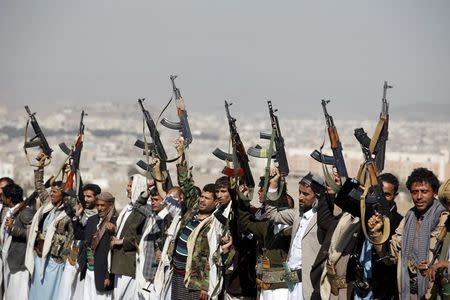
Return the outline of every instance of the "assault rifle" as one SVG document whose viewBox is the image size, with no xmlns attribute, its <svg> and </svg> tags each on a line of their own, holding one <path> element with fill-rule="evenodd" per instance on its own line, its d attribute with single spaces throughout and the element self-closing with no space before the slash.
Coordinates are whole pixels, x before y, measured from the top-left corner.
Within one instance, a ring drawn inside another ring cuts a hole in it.
<svg viewBox="0 0 450 300">
<path fill-rule="evenodd" d="M 181 132 L 184 139 L 184 145 L 187 146 L 192 142 L 192 136 L 189 125 L 187 112 L 185 108 L 184 100 L 179 89 L 176 86 L 174 81 L 177 77 L 177 75 L 170 75 L 170 79 L 172 83 L 173 91 L 176 100 L 177 114 L 179 118 L 180 122 L 174 122 L 170 121 L 165 118 L 161 119 L 161 124 L 166 127 L 173 130 L 177 130 Z"/>
<path fill-rule="evenodd" d="M 228 103 L 225 99 L 225 108 L 229 126 L 231 142 L 233 150 L 232 154 L 227 153 L 217 148 L 213 152 L 214 155 L 220 159 L 226 161 L 233 162 L 233 169 L 226 167 L 223 171 L 224 174 L 230 177 L 242 177 L 245 185 L 250 188 L 254 188 L 255 184 L 249 165 L 249 160 L 243 144 L 237 131 L 236 123 L 236 119 L 230 115 L 229 107 L 233 103 Z"/>
<path fill-rule="evenodd" d="M 27 139 L 24 144 L 24 149 L 26 156 L 27 154 L 27 148 L 30 148 L 39 146 L 42 150 L 43 153 L 49 158 L 51 158 L 51 155 L 53 151 L 50 147 L 46 139 L 44 134 L 41 129 L 36 119 L 35 114 L 37 113 L 31 113 L 31 112 L 28 106 L 25 106 L 25 110 L 26 110 L 29 116 L 29 121 L 28 119 L 26 127 L 26 131 L 27 133 L 29 122 L 32 126 L 35 134 L 35 136 L 31 139 L 27 141 Z"/>
<path fill-rule="evenodd" d="M 278 168 L 280 172 L 281 176 L 286 177 L 289 173 L 289 168 L 285 150 L 284 141 L 279 124 L 278 118 L 275 114 L 276 110 L 273 109 L 271 101 L 267 101 L 268 105 L 270 119 L 272 128 L 275 133 L 274 141 L 275 147 L 275 151 L 272 156 L 278 164 Z M 251 156 L 261 158 L 265 158 L 269 155 L 267 149 L 262 148 L 259 144 L 257 146 L 248 148 L 247 154 Z M 260 138 L 263 139 L 271 140 L 271 133 L 260 132 Z"/>
<path fill-rule="evenodd" d="M 366 175 L 370 183 L 370 189 L 365 199 L 367 204 L 371 205 L 374 210 L 384 216 L 390 216 L 390 207 L 384 195 L 382 187 L 382 182 L 378 179 L 379 173 L 375 162 L 368 148 L 362 146 L 362 150 L 365 158 L 365 167 L 367 171 Z"/>
<path fill-rule="evenodd" d="M 83 146 L 83 142 L 84 132 L 85 126 L 83 121 L 85 116 L 88 116 L 83 109 L 81 113 L 79 128 L 78 134 L 72 147 L 70 148 L 64 143 L 59 144 L 60 149 L 67 155 L 69 156 L 70 169 L 63 187 L 63 191 L 67 193 L 67 192 L 74 191 L 74 181 L 76 181 L 78 191 L 77 194 L 79 200 L 84 206 L 84 199 L 82 193 L 82 183 L 79 170 L 80 163 L 81 153 Z M 76 180 L 73 179 L 76 175 Z"/>
<path fill-rule="evenodd" d="M 389 108 L 389 104 L 386 99 L 387 89 L 393 88 L 385 80 L 383 87 L 382 107 L 380 115 L 378 124 L 374 134 L 374 138 L 370 139 L 367 135 L 363 128 L 359 128 L 355 129 L 355 136 L 361 145 L 371 150 L 375 157 L 376 164 L 379 172 L 382 172 L 384 168 L 385 158 L 386 145 L 388 138 Z M 377 143 L 374 146 L 373 143 Z"/>
<path fill-rule="evenodd" d="M 147 155 L 151 153 L 157 155 L 160 160 L 160 165 L 161 171 L 165 177 L 166 183 L 166 188 L 172 188 L 172 182 L 169 173 L 167 169 L 167 155 L 164 148 L 161 140 L 160 135 L 152 118 L 148 110 L 145 109 L 143 105 L 144 98 L 137 100 L 140 106 L 151 137 L 153 141 L 152 143 L 148 143 L 147 146 L 149 153 L 146 152 L 146 143 L 138 139 L 134 145 L 139 148 L 144 150 L 144 155 Z M 151 172 L 152 167 L 148 164 L 142 160 L 139 160 L 137 164 L 139 167 L 148 172 Z"/>
<path fill-rule="evenodd" d="M 321 102 L 328 129 L 329 138 L 333 154 L 333 156 L 330 156 L 322 154 L 321 151 L 315 150 L 311 153 L 311 157 L 315 159 L 315 160 L 324 164 L 336 166 L 338 172 L 341 177 L 348 177 L 347 171 L 342 151 L 343 150 L 338 134 L 337 129 L 334 124 L 333 118 L 328 114 L 326 106 L 330 101 L 322 99 L 322 102 Z"/>
</svg>

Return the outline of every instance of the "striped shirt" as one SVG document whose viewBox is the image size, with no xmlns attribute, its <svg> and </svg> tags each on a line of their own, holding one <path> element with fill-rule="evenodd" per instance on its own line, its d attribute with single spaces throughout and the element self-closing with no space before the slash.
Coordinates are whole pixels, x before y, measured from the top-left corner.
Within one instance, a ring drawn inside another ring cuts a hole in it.
<svg viewBox="0 0 450 300">
<path fill-rule="evenodd" d="M 186 264 L 188 254 L 187 245 L 187 241 L 190 235 L 196 227 L 200 224 L 201 220 L 196 216 L 194 216 L 182 230 L 181 233 L 177 239 L 175 248 L 175 252 L 173 258 L 173 262 L 174 266 L 178 269 L 185 270 Z"/>
</svg>

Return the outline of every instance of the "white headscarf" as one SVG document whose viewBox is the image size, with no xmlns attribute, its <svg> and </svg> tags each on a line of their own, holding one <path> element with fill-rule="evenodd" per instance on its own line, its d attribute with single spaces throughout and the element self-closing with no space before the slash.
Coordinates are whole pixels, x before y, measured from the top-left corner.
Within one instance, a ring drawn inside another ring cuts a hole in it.
<svg viewBox="0 0 450 300">
<path fill-rule="evenodd" d="M 131 197 L 131 202 L 134 204 L 139 197 L 141 193 L 147 190 L 147 178 L 144 176 L 140 174 L 135 174 L 131 176 L 132 178 Z"/>
</svg>

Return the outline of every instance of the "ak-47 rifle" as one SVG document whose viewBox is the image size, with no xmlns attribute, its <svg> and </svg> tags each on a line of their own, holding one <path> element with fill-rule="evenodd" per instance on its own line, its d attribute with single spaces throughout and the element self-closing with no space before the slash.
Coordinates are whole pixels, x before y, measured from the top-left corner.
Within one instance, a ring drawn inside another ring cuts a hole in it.
<svg viewBox="0 0 450 300">
<path fill-rule="evenodd" d="M 286 177 L 289 173 L 289 167 L 285 150 L 284 141 L 279 124 L 278 117 L 275 112 L 279 111 L 273 109 L 271 101 L 267 101 L 268 105 L 270 119 L 272 128 L 275 133 L 274 141 L 275 147 L 275 151 L 272 156 L 278 164 L 278 169 L 282 177 Z M 268 150 L 258 145 L 254 147 L 249 147 L 247 153 L 251 156 L 261 158 L 267 158 L 268 154 Z M 260 138 L 270 140 L 272 136 L 271 133 L 260 132 Z"/>
<path fill-rule="evenodd" d="M 389 238 L 390 232 L 390 218 L 391 214 L 390 210 L 390 206 L 384 195 L 382 187 L 382 182 L 378 179 L 379 175 L 376 164 L 369 149 L 361 145 L 365 160 L 361 166 L 358 175 L 357 184 L 361 183 L 364 187 L 363 192 L 357 198 L 360 202 L 360 210 L 361 226 L 366 239 L 373 244 L 383 244 Z M 372 215 L 374 213 L 382 215 L 384 224 L 383 229 L 382 240 L 375 243 L 368 234 L 366 226 L 366 207 L 369 207 Z M 348 178 L 344 186 L 346 186 L 348 179 Z"/>
<path fill-rule="evenodd" d="M 50 160 L 53 151 L 50 147 L 46 139 L 44 134 L 39 125 L 35 116 L 36 113 L 32 113 L 28 106 L 25 106 L 25 110 L 26 110 L 29 116 L 29 120 L 27 122 L 25 131 L 25 135 L 24 150 L 28 160 L 27 148 L 30 148 L 39 146 L 48 159 Z M 35 135 L 31 140 L 27 140 L 27 135 L 28 127 L 31 122 Z M 51 162 L 49 161 L 46 165 L 47 165 Z"/>
<path fill-rule="evenodd" d="M 192 142 L 192 136 L 189 125 L 187 112 L 185 108 L 184 100 L 179 89 L 176 86 L 174 81 L 177 77 L 177 75 L 170 75 L 170 79 L 172 83 L 173 91 L 175 97 L 177 109 L 177 114 L 179 118 L 180 122 L 174 122 L 170 121 L 165 118 L 161 119 L 161 124 L 166 127 L 170 129 L 177 130 L 181 132 L 184 139 L 184 145 L 187 146 Z"/>
<path fill-rule="evenodd" d="M 84 205 L 84 199 L 82 193 L 82 183 L 79 168 L 80 164 L 81 152 L 83 147 L 83 143 L 84 133 L 85 126 L 83 122 L 85 116 L 87 116 L 84 110 L 82 110 L 80 120 L 79 128 L 77 136 L 74 143 L 70 149 L 64 142 L 59 144 L 60 149 L 67 155 L 69 156 L 69 163 L 70 169 L 63 187 L 63 191 L 67 193 L 76 193 L 82 205 Z M 74 187 L 75 183 L 78 191 L 75 192 Z"/>
<path fill-rule="evenodd" d="M 393 87 L 386 82 L 388 81 L 384 81 L 383 89 L 382 106 L 379 121 L 375 130 L 374 137 L 371 139 L 369 138 L 363 128 L 359 128 L 355 129 L 355 136 L 360 143 L 365 147 L 369 149 L 371 153 L 375 155 L 375 159 L 378 170 L 381 173 L 384 169 L 385 157 L 386 145 L 388 138 L 389 108 L 389 104 L 386 98 L 387 90 Z"/>
<path fill-rule="evenodd" d="M 326 106 L 331 100 L 325 100 L 323 99 L 321 103 L 326 121 L 331 146 L 333 154 L 333 156 L 330 156 L 322 154 L 321 151 L 315 150 L 311 153 L 311 157 L 317 161 L 327 165 L 332 165 L 336 166 L 338 172 L 341 177 L 346 177 L 347 179 L 348 175 L 342 151 L 343 149 L 338 134 L 337 129 L 334 124 L 333 118 L 328 114 Z"/>
<path fill-rule="evenodd" d="M 231 116 L 229 108 L 233 103 L 228 103 L 225 99 L 225 108 L 229 126 L 231 142 L 233 151 L 232 155 L 217 148 L 213 152 L 214 155 L 220 159 L 226 161 L 233 163 L 233 169 L 226 167 L 223 171 L 224 174 L 230 177 L 241 177 L 245 185 L 249 188 L 254 188 L 255 184 L 249 165 L 249 160 L 243 144 L 237 131 L 236 123 L 236 119 Z"/>
<path fill-rule="evenodd" d="M 153 141 L 152 143 L 147 143 L 138 139 L 134 145 L 139 148 L 144 150 L 144 155 L 151 153 L 159 157 L 160 161 L 160 165 L 161 171 L 165 178 L 166 188 L 172 188 L 172 183 L 171 178 L 167 168 L 167 162 L 169 162 L 158 131 L 154 122 L 148 110 L 145 109 L 143 105 L 144 98 L 137 100 L 140 106 L 148 129 L 151 137 Z M 151 172 L 152 168 L 151 166 L 142 160 L 139 160 L 137 164 L 139 167 L 148 172 Z M 146 150 L 150 151 L 147 154 Z"/>
</svg>

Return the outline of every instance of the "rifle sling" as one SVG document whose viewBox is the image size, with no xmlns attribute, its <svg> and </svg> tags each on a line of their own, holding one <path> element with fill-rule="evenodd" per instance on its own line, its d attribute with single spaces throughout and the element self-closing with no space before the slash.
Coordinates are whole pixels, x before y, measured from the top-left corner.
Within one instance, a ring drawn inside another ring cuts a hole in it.
<svg viewBox="0 0 450 300">
<path fill-rule="evenodd" d="M 389 239 L 390 233 L 390 221 L 388 217 L 383 216 L 383 221 L 384 225 L 383 228 L 382 239 L 378 242 L 373 241 L 367 232 L 365 213 L 366 211 L 366 197 L 368 192 L 371 185 L 370 178 L 370 176 L 366 176 L 366 178 L 364 192 L 361 197 L 360 203 L 361 225 L 365 238 L 371 243 L 375 245 L 380 245 L 384 243 Z"/>
<path fill-rule="evenodd" d="M 381 115 L 376 127 L 373 135 L 369 146 L 369 150 L 371 154 L 374 152 L 376 145 L 377 144 L 381 133 L 385 123 L 386 119 L 387 118 L 383 115 Z"/>
</svg>

